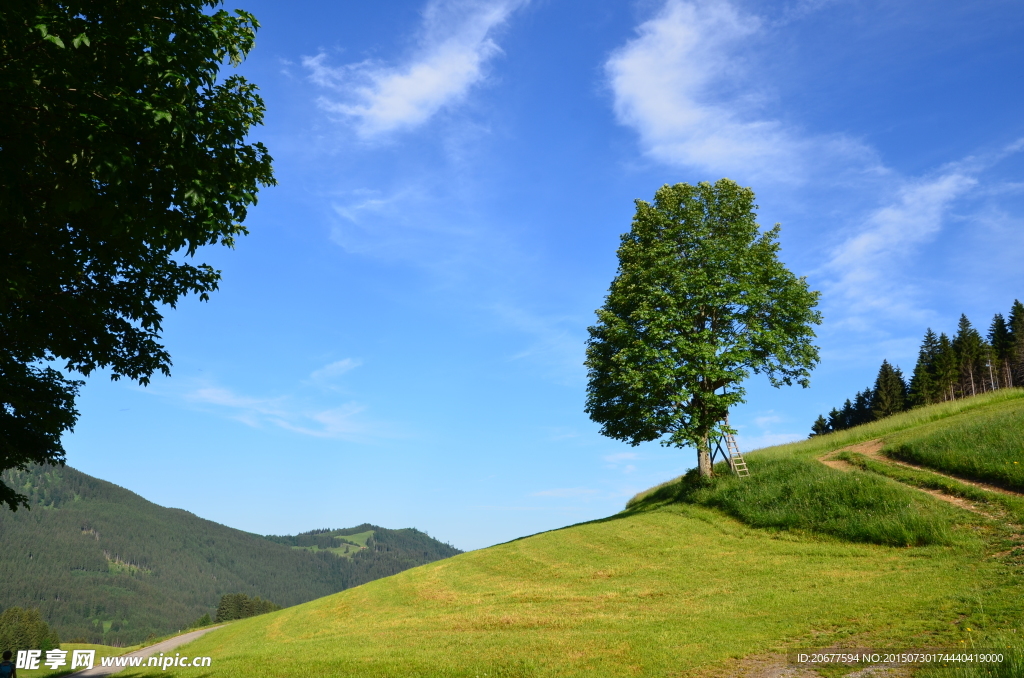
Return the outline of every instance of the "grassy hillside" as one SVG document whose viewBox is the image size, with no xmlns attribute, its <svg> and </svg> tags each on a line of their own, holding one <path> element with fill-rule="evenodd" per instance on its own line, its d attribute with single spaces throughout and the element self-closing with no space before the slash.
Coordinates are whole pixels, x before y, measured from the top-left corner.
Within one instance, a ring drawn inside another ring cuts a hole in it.
<svg viewBox="0 0 1024 678">
<path fill-rule="evenodd" d="M 885 453 L 894 458 L 930 467 L 959 476 L 988 483 L 1018 492 L 1024 492 L 1024 410 L 1015 399 L 988 407 L 982 412 L 967 412 L 932 423 L 911 432 L 894 435 L 886 440 Z"/>
<path fill-rule="evenodd" d="M 415 530 L 387 530 L 373 526 L 359 526 L 357 534 L 369 527 L 383 536 L 376 542 L 345 559 L 332 553 L 314 553 L 207 521 L 183 510 L 160 507 L 129 491 L 69 468 L 37 467 L 28 472 L 4 474 L 4 481 L 30 497 L 32 510 L 0 511 L 0 609 L 14 606 L 40 608 L 45 620 L 57 629 L 62 639 L 126 645 L 182 629 L 205 613 L 213 615 L 222 594 L 241 592 L 287 606 L 304 602 L 460 552 Z"/>
<path fill-rule="evenodd" d="M 1018 531 L 993 519 L 955 507 L 881 474 L 824 467 L 816 459 L 852 444 L 903 432 L 910 441 L 913 429 L 964 414 L 983 416 L 993 408 L 1024 409 L 1024 391 L 1008 391 L 906 413 L 855 429 L 754 453 L 748 456 L 753 475 L 748 479 L 723 478 L 711 485 L 676 480 L 637 496 L 625 511 L 609 518 L 537 535 L 437 562 L 280 612 L 235 623 L 187 647 L 188 653 L 214 657 L 210 676 L 605 676 L 741 675 L 744 657 L 772 655 L 794 647 L 851 646 L 897 647 L 952 646 L 1020 633 L 1024 553 Z M 142 671 L 124 676 L 155 676 L 159 673 Z"/>
</svg>

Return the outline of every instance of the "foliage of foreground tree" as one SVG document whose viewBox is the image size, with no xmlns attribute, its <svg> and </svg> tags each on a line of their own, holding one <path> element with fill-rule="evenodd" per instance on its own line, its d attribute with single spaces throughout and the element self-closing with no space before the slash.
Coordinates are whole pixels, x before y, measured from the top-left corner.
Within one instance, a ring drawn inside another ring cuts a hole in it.
<svg viewBox="0 0 1024 678">
<path fill-rule="evenodd" d="M 822 320 L 815 308 L 819 294 L 809 289 L 805 279 L 794 276 L 778 258 L 780 225 L 762 233 L 756 219 L 753 192 L 725 178 L 715 183 L 665 185 L 657 191 L 653 204 L 638 199 L 631 231 L 623 236 L 618 252 L 619 267 L 603 307 L 597 311 L 598 323 L 589 329 L 586 364 L 589 378 L 586 411 L 605 435 L 634 445 L 660 439 L 663 445 L 696 447 L 700 475 L 711 476 L 710 437 L 730 430 L 724 420 L 730 407 L 744 400 L 743 380 L 752 373 L 765 373 L 773 385 L 809 384 L 809 373 L 818 360 L 812 327 Z"/>
<path fill-rule="evenodd" d="M 72 428 L 78 415 L 74 404 L 80 382 L 67 378 L 61 369 L 84 375 L 106 367 L 114 380 L 124 376 L 146 385 L 154 372 L 169 374 L 171 358 L 160 342 L 163 306 L 173 307 L 181 295 L 198 294 L 202 300 L 219 285 L 220 273 L 208 265 L 188 263 L 201 246 L 218 243 L 232 245 L 260 185 L 274 184 L 270 157 L 261 143 L 244 143 L 249 130 L 263 120 L 264 106 L 253 85 L 236 75 L 219 80 L 219 69 L 226 61 L 237 66 L 253 46 L 258 23 L 248 12 L 213 11 L 219 0 L 5 0 L 0 6 L 0 342 L 0 471 L 33 463 L 64 463 L 61 435 Z M 12 509 L 25 504 L 25 497 L 0 482 L 0 500 Z"/>
</svg>

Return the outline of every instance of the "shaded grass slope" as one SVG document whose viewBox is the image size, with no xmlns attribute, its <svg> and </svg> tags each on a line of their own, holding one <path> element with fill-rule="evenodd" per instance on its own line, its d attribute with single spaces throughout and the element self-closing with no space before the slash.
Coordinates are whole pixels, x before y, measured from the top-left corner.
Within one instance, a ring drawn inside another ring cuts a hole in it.
<svg viewBox="0 0 1024 678">
<path fill-rule="evenodd" d="M 718 468 L 719 476 L 703 482 L 693 471 L 679 480 L 630 503 L 627 510 L 641 510 L 663 502 L 687 502 L 720 509 L 754 527 L 819 532 L 851 541 L 903 546 L 951 543 L 954 539 L 953 526 L 958 514 L 931 497 L 879 476 L 863 472 L 843 473 L 809 459 L 785 457 L 759 460 L 756 474 L 744 479 L 729 475 L 725 466 Z"/>
</svg>

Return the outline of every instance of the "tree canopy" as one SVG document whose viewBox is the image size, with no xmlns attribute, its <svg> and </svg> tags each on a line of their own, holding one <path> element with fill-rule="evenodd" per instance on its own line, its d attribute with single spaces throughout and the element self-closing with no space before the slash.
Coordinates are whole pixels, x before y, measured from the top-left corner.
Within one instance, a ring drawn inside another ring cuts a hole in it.
<svg viewBox="0 0 1024 678">
<path fill-rule="evenodd" d="M 816 306 L 819 293 L 810 290 L 805 279 L 790 272 L 778 258 L 780 225 L 762 232 L 756 220 L 753 191 L 725 178 L 715 183 L 665 185 L 656 192 L 653 204 L 638 199 L 630 233 L 623 234 L 618 252 L 619 267 L 603 307 L 597 311 L 598 323 L 589 329 L 586 364 L 588 372 L 586 411 L 601 427 L 602 434 L 634 445 L 660 439 L 664 445 L 697 447 L 700 474 L 710 476 L 710 437 L 730 430 L 724 420 L 729 408 L 742 401 L 746 390 L 740 385 L 752 372 L 765 374 L 773 385 L 809 384 L 809 372 L 819 360 L 812 327 L 822 320 Z"/>
<path fill-rule="evenodd" d="M 220 271 L 191 261 L 201 246 L 219 243 L 230 246 L 243 233 L 247 208 L 256 202 L 258 187 L 274 184 L 270 155 L 261 143 L 246 143 L 249 130 L 263 120 L 264 106 L 255 86 L 239 76 L 219 77 L 225 61 L 237 66 L 253 46 L 258 23 L 248 12 L 213 11 L 220 0 L 6 0 L 0 9 L 0 252 L 4 280 L 0 290 L 0 470 L 36 463 L 61 463 L 65 455 L 59 437 L 76 423 L 74 402 L 80 382 L 69 379 L 60 369 L 87 375 L 100 367 L 145 384 L 156 371 L 169 375 L 171 359 L 160 340 L 163 306 L 174 307 L 180 296 L 195 293 L 202 299 L 218 287 Z M 24 498 L 0 483 L 0 500 L 12 508 L 24 503 Z"/>
</svg>

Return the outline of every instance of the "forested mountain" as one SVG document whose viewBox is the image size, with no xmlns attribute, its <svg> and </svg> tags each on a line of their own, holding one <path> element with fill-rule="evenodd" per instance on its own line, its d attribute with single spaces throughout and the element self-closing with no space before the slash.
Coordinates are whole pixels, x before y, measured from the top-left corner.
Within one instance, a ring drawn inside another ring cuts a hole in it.
<svg viewBox="0 0 1024 678">
<path fill-rule="evenodd" d="M 160 507 L 127 490 L 67 467 L 36 466 L 25 472 L 4 472 L 3 481 L 29 497 L 31 510 L 0 511 L 0 610 L 11 607 L 36 608 L 65 641 L 81 640 L 126 645 L 184 628 L 204 614 L 214 614 L 222 595 L 241 592 L 288 607 L 461 552 L 416 530 L 390 530 L 366 524 L 346 530 L 318 531 L 304 535 L 265 538 L 205 520 L 183 510 Z M 348 554 L 305 547 L 306 538 L 330 538 L 334 547 L 343 543 L 334 536 L 358 535 Z"/>
<path fill-rule="evenodd" d="M 884 359 L 874 384 L 845 402 L 842 408 L 833 408 L 826 417 L 820 415 L 812 426 L 812 436 L 842 430 L 915 407 L 966 397 L 1001 388 L 1024 386 L 1024 304 L 1015 299 L 1007 318 L 996 313 L 984 338 L 964 314 L 960 317 L 955 335 L 951 338 L 944 333 L 937 335 L 931 328 L 927 329 L 922 341 L 917 362 L 909 382 L 905 380 L 902 371 Z"/>
<path fill-rule="evenodd" d="M 339 555 L 355 558 L 368 564 L 377 562 L 377 567 L 401 567 L 393 571 L 379 572 L 376 577 L 387 576 L 420 564 L 449 557 L 461 552 L 448 544 L 440 542 L 413 528 L 393 530 L 365 523 L 354 528 L 338 529 L 319 529 L 293 536 L 267 536 L 266 539 L 290 546 L 314 551 L 329 550 Z"/>
</svg>

